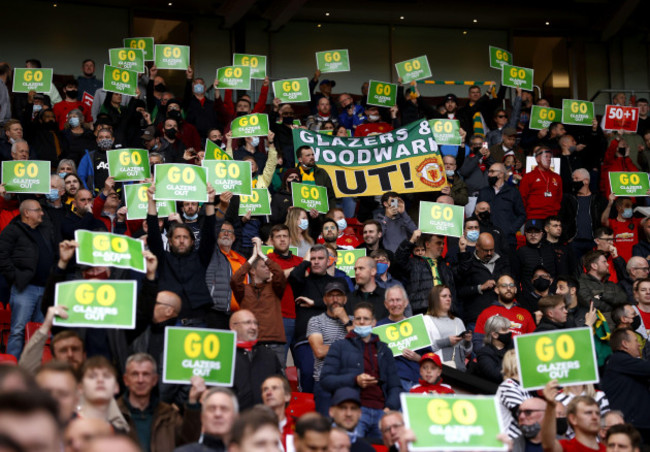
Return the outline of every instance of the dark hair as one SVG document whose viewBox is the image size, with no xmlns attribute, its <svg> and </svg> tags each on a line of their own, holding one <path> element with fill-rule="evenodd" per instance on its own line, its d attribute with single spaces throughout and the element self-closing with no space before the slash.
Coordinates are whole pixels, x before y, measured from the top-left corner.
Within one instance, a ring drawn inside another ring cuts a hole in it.
<svg viewBox="0 0 650 452">
<path fill-rule="evenodd" d="M 399 198 L 399 194 L 393 191 L 388 191 L 383 194 L 381 198 L 381 204 L 387 203 L 390 198 Z"/>
<path fill-rule="evenodd" d="M 43 372 L 46 372 L 69 373 L 77 383 L 79 379 L 78 373 L 74 369 L 68 362 L 57 360 L 52 360 L 42 365 L 37 371 L 35 375 L 38 375 Z"/>
<path fill-rule="evenodd" d="M 316 412 L 308 413 L 300 417 L 295 424 L 295 433 L 299 438 L 304 439 L 305 435 L 308 431 L 314 431 L 320 433 L 329 433 L 331 430 L 331 423 L 329 419 Z"/>
<path fill-rule="evenodd" d="M 628 341 L 628 332 L 634 332 L 628 328 L 620 328 L 611 333 L 609 342 L 610 348 L 614 351 L 620 350 L 624 341 Z"/>
<path fill-rule="evenodd" d="M 256 406 L 241 414 L 234 422 L 231 432 L 230 444 L 235 444 L 240 445 L 246 436 L 248 436 L 265 426 L 271 426 L 279 430 L 278 423 L 278 419 L 274 412 L 265 406 Z"/>
<path fill-rule="evenodd" d="M 450 288 L 446 285 L 443 284 L 434 286 L 430 291 L 428 297 L 428 306 L 426 314 L 432 316 L 437 317 L 438 315 L 437 309 L 439 308 L 440 297 L 443 290 L 450 290 Z M 448 313 L 448 317 L 451 319 L 454 319 L 451 309 Z"/>
<path fill-rule="evenodd" d="M 57 430 L 61 427 L 58 417 L 58 406 L 56 401 L 50 394 L 45 391 L 36 389 L 28 392 L 24 391 L 13 391 L 0 393 L 0 413 L 13 413 L 21 415 L 29 415 L 42 412 L 46 413 L 56 425 Z"/>
<path fill-rule="evenodd" d="M 556 284 L 561 281 L 566 282 L 566 283 L 569 288 L 574 288 L 579 291 L 580 285 L 578 279 L 571 275 L 561 275 L 556 278 Z"/>
<path fill-rule="evenodd" d="M 642 439 L 640 434 L 636 428 L 630 424 L 624 423 L 626 424 L 619 424 L 613 425 L 609 427 L 605 436 L 606 442 L 611 435 L 618 434 L 623 434 L 627 436 L 630 440 L 633 449 L 640 449 L 642 443 Z"/>
<path fill-rule="evenodd" d="M 549 226 L 552 221 L 556 221 L 561 223 L 561 219 L 556 215 L 551 215 L 544 220 L 544 227 Z"/>
<path fill-rule="evenodd" d="M 4 434 L 0 434 L 0 450 L 6 450 L 10 452 L 25 452 L 22 446 L 16 442 L 10 437 Z"/>
<path fill-rule="evenodd" d="M 284 224 L 285 223 L 281 223 L 273 226 L 270 231 L 270 237 L 273 238 L 274 234 L 281 231 L 285 231 L 289 232 L 289 227 Z"/>
<path fill-rule="evenodd" d="M 547 268 L 540 264 L 534 267 L 532 274 L 533 277 L 537 271 L 541 270 L 548 274 L 550 274 L 550 273 Z"/>
<path fill-rule="evenodd" d="M 593 250 L 588 252 L 583 256 L 582 260 L 583 266 L 588 273 L 590 270 L 591 265 L 597 261 L 600 257 L 605 255 L 605 252 L 604 252 L 600 250 Z"/>
<path fill-rule="evenodd" d="M 312 149 L 311 147 L 306 145 L 301 145 L 296 151 L 296 158 L 301 158 L 302 156 L 302 151 L 305 150 Z"/>
<path fill-rule="evenodd" d="M 372 304 L 364 301 L 365 302 L 360 302 L 355 305 L 353 310 L 353 314 L 357 312 L 358 310 L 363 309 L 369 310 L 373 318 L 375 318 L 374 312 L 374 308 Z"/>
<path fill-rule="evenodd" d="M 25 62 L 26 66 L 28 64 L 30 64 L 37 68 L 42 68 L 42 65 L 40 60 L 36 59 L 27 59 Z"/>
<path fill-rule="evenodd" d="M 336 226 L 337 230 L 337 232 L 339 228 L 337 222 L 333 219 L 329 217 L 325 217 L 321 226 L 321 230 L 327 223 L 332 223 Z"/>
<path fill-rule="evenodd" d="M 382 233 L 382 227 L 380 222 L 374 219 L 370 219 L 365 221 L 364 222 L 362 225 L 362 232 L 363 230 L 368 225 L 375 225 L 380 233 L 381 231 Z"/>
<path fill-rule="evenodd" d="M 111 362 L 105 357 L 100 355 L 96 355 L 86 360 L 83 364 L 81 368 L 79 373 L 80 379 L 84 379 L 83 378 L 86 372 L 92 369 L 106 369 L 110 371 L 116 379 L 118 378 L 117 371 Z"/>
<path fill-rule="evenodd" d="M 471 215 L 464 220 L 464 224 L 466 224 L 471 221 L 474 221 L 479 222 L 479 220 L 477 216 L 473 215 Z"/>
<path fill-rule="evenodd" d="M 595 229 L 594 234 L 594 238 L 600 238 L 604 235 L 613 235 L 614 232 L 611 228 L 604 226 Z"/>
<path fill-rule="evenodd" d="M 9 65 L 7 64 L 0 64 L 0 76 L 3 76 L 10 73 L 11 71 L 11 69 Z"/>
<path fill-rule="evenodd" d="M 614 324 L 616 326 L 621 324 L 622 317 L 626 316 L 625 315 L 625 307 L 628 306 L 634 306 L 630 303 L 624 303 L 624 304 L 616 306 L 611 312 L 611 317 Z"/>
<path fill-rule="evenodd" d="M 85 346 L 84 342 L 76 331 L 70 330 L 64 330 L 53 336 L 50 346 L 53 352 L 56 344 L 60 341 L 72 338 L 75 338 L 81 342 L 82 346 L 82 350 L 85 350 Z"/>
<path fill-rule="evenodd" d="M 82 61 L 82 65 L 88 62 L 93 62 L 91 63 L 96 64 L 94 60 L 89 58 L 87 59 L 86 59 Z"/>
<path fill-rule="evenodd" d="M 183 229 L 187 231 L 193 243 L 195 238 L 192 229 L 187 225 L 188 224 L 175 222 L 170 225 L 167 235 L 168 240 L 171 240 L 176 229 Z"/>
<path fill-rule="evenodd" d="M 563 124 L 560 122 L 553 122 L 549 125 L 548 129 L 550 133 L 551 132 L 557 128 L 559 128 L 557 127 Z"/>
<path fill-rule="evenodd" d="M 263 387 L 264 382 L 265 382 L 270 379 L 277 379 L 281 381 L 282 383 L 285 394 L 291 394 L 292 390 L 291 391 L 291 386 L 288 380 L 285 376 L 280 374 L 275 374 L 277 375 L 272 375 L 267 377 L 263 380 L 262 385 Z"/>
<path fill-rule="evenodd" d="M 538 307 L 545 316 L 547 312 L 560 304 L 566 303 L 564 296 L 560 295 L 549 295 L 541 298 L 538 303 Z"/>
</svg>

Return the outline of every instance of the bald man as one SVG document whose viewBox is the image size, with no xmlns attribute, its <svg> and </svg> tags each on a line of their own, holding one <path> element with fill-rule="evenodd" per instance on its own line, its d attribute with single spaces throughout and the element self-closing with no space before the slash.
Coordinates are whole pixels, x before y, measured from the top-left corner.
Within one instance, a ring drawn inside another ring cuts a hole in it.
<svg viewBox="0 0 650 452">
<path fill-rule="evenodd" d="M 477 205 L 484 203 L 488 204 L 489 208 L 481 207 L 481 212 L 489 211 L 491 215 L 487 216 L 479 217 L 485 225 L 481 225 L 481 232 L 489 232 L 483 230 L 490 222 L 504 233 L 509 247 L 516 247 L 516 233 L 524 223 L 526 219 L 526 214 L 521 196 L 519 192 L 515 186 L 505 183 L 508 177 L 505 166 L 501 163 L 494 163 L 488 170 L 488 182 L 489 186 L 481 189 L 478 196 Z"/>
<path fill-rule="evenodd" d="M 233 390 L 237 395 L 241 411 L 245 410 L 263 402 L 261 392 L 262 383 L 270 376 L 281 374 L 282 368 L 275 353 L 264 345 L 257 343 L 259 328 L 258 322 L 255 316 L 251 311 L 243 309 L 232 314 L 229 324 L 231 329 L 237 333 L 237 344 Z"/>
<path fill-rule="evenodd" d="M 366 256 L 358 258 L 354 266 L 355 274 L 355 279 L 357 286 L 353 292 L 349 295 L 348 301 L 345 305 L 346 312 L 351 315 L 356 305 L 360 302 L 368 302 L 372 304 L 374 310 L 375 318 L 381 319 L 388 316 L 388 312 L 384 304 L 385 290 L 377 285 L 375 277 L 377 273 L 376 261 L 372 257 Z"/>
<path fill-rule="evenodd" d="M 75 231 L 79 229 L 94 231 L 106 231 L 106 226 L 102 221 L 94 217 L 92 211 L 93 197 L 90 191 L 83 189 L 77 191 L 72 204 L 72 208 L 62 220 L 61 227 L 62 238 L 65 240 L 74 240 Z"/>
<path fill-rule="evenodd" d="M 478 217 L 480 232 L 483 233 L 490 233 L 495 241 L 496 251 L 502 255 L 510 257 L 511 252 L 514 252 L 515 247 L 511 246 L 508 242 L 508 239 L 504 230 L 494 224 L 493 220 L 491 204 L 485 201 L 481 201 L 476 204 L 474 211 L 474 216 Z"/>
<path fill-rule="evenodd" d="M 632 256 L 628 261 L 626 267 L 626 275 L 624 278 L 621 270 L 617 266 L 616 269 L 619 274 L 619 284 L 625 291 L 630 302 L 634 301 L 634 295 L 633 286 L 636 281 L 648 278 L 650 269 L 649 261 L 644 257 L 636 256 Z M 617 264 L 617 260 L 613 263 Z"/>
</svg>

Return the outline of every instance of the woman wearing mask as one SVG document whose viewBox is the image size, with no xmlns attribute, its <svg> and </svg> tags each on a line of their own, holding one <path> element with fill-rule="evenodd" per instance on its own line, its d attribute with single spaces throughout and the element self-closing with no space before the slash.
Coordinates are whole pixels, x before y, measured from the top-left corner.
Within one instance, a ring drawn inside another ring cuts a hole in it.
<svg viewBox="0 0 650 452">
<path fill-rule="evenodd" d="M 66 122 L 63 133 L 64 137 L 68 144 L 68 151 L 64 158 L 71 159 L 77 166 L 80 162 L 86 149 L 92 149 L 95 145 L 95 137 L 91 130 L 85 126 L 83 114 L 80 110 L 74 109 L 68 113 Z"/>
<path fill-rule="evenodd" d="M 429 294 L 428 309 L 424 318 L 426 328 L 432 343 L 432 350 L 439 355 L 444 365 L 455 368 L 461 371 L 466 371 L 465 360 L 472 352 L 471 332 L 467 331 L 462 320 L 451 313 L 452 296 L 449 288 L 445 285 L 437 285 L 432 288 Z"/>
<path fill-rule="evenodd" d="M 280 190 L 273 194 L 271 201 L 271 223 L 274 224 L 284 223 L 287 217 L 287 213 L 292 205 L 292 201 L 291 182 L 301 182 L 301 178 L 300 171 L 296 168 L 291 168 L 286 170 L 285 170 L 282 176 L 282 184 Z"/>
<path fill-rule="evenodd" d="M 77 170 L 77 166 L 73 160 L 63 158 L 59 163 L 55 172 L 63 179 L 69 174 L 76 174 Z"/>
<path fill-rule="evenodd" d="M 507 351 L 513 348 L 512 332 L 510 330 L 510 320 L 501 316 L 496 315 L 491 317 L 487 320 L 484 328 L 485 330 L 484 346 L 477 352 L 477 373 L 484 378 L 495 383 L 501 383 L 503 379 L 501 373 L 503 358 Z"/>
<path fill-rule="evenodd" d="M 290 246 L 298 248 L 297 256 L 304 257 L 314 243 L 313 239 L 309 233 L 309 221 L 307 212 L 304 209 L 296 207 L 291 207 L 288 211 L 285 224 L 289 228 L 290 240 Z"/>
</svg>

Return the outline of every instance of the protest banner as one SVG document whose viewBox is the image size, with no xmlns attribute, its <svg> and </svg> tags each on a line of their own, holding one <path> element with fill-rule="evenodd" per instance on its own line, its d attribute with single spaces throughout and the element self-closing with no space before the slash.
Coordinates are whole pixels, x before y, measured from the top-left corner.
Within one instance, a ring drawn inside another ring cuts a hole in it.
<svg viewBox="0 0 650 452">
<path fill-rule="evenodd" d="M 397 85 L 392 83 L 375 81 L 370 79 L 369 83 L 367 99 L 367 105 L 371 105 L 381 107 L 391 107 L 396 105 Z"/>
<path fill-rule="evenodd" d="M 309 87 L 309 82 L 307 78 L 300 78 L 280 80 L 273 82 L 273 90 L 276 98 L 281 99 L 282 103 L 290 103 L 309 102 L 311 99 L 311 93 Z"/>
<path fill-rule="evenodd" d="M 349 53 L 347 49 L 339 49 L 337 50 L 332 50 L 316 52 L 317 69 L 322 73 L 349 72 L 350 70 Z"/>
<path fill-rule="evenodd" d="M 255 216 L 258 215 L 271 215 L 270 198 L 268 189 L 253 188 L 250 196 L 244 195 L 240 195 L 240 201 L 238 215 L 242 216 L 247 214 L 248 211 L 251 211 L 251 215 Z"/>
<path fill-rule="evenodd" d="M 34 91 L 38 93 L 50 93 L 52 85 L 53 69 L 49 68 L 14 68 L 12 90 L 15 93 L 29 93 L 30 91 Z"/>
<path fill-rule="evenodd" d="M 489 53 L 490 67 L 496 69 L 502 69 L 505 64 L 512 64 L 512 54 L 506 50 L 493 46 L 489 46 Z"/>
<path fill-rule="evenodd" d="M 463 233 L 464 219 L 464 208 L 460 206 L 425 201 L 421 201 L 419 212 L 419 228 L 423 233 L 427 233 L 446 236 L 461 237 Z"/>
<path fill-rule="evenodd" d="M 196 376 L 202 377 L 207 385 L 232 386 L 233 382 L 236 345 L 236 335 L 235 331 L 199 328 L 175 327 L 166 327 L 165 331 L 163 361 L 163 382 L 173 384 L 190 384 L 191 377 Z"/>
<path fill-rule="evenodd" d="M 154 61 L 154 37 L 137 37 L 135 38 L 125 38 L 123 41 L 123 46 L 129 48 L 135 49 L 139 49 L 143 50 L 144 56 L 145 61 Z"/>
<path fill-rule="evenodd" d="M 67 306 L 68 318 L 54 317 L 54 326 L 73 327 L 96 328 L 135 329 L 136 316 L 136 281 L 115 281 L 77 280 L 79 281 L 60 282 L 56 284 L 54 306 Z"/>
<path fill-rule="evenodd" d="M 238 195 L 252 195 L 252 173 L 250 161 L 224 160 L 203 160 L 202 165 L 206 170 L 208 183 L 212 185 L 218 195 L 225 192 L 231 192 Z"/>
<path fill-rule="evenodd" d="M 125 200 L 127 211 L 127 220 L 140 220 L 146 218 L 148 210 L 148 198 L 147 191 L 151 184 L 146 183 L 140 184 L 128 184 L 124 186 L 125 194 Z M 166 218 L 172 213 L 176 213 L 176 203 L 173 201 L 160 201 L 156 201 L 157 216 L 160 218 Z"/>
<path fill-rule="evenodd" d="M 354 267 L 358 258 L 366 256 L 366 249 L 356 249 L 348 250 L 338 249 L 337 254 L 336 268 L 346 273 L 347 276 L 353 278 L 355 277 L 355 271 Z"/>
<path fill-rule="evenodd" d="M 109 60 L 110 66 L 117 67 L 137 72 L 138 73 L 144 73 L 145 62 L 144 57 L 144 52 L 142 49 L 122 48 L 115 48 L 113 49 L 109 49 Z"/>
<path fill-rule="evenodd" d="M 251 114 L 250 115 L 246 115 L 235 118 L 231 123 L 231 130 L 233 138 L 263 136 L 267 136 L 269 132 L 268 114 Z"/>
<path fill-rule="evenodd" d="M 136 96 L 138 77 L 137 72 L 106 65 L 104 65 L 103 80 L 103 89 L 108 92 L 112 92 L 132 96 Z"/>
<path fill-rule="evenodd" d="M 606 105 L 604 119 L 605 117 L 604 129 L 614 131 L 614 130 L 619 131 L 637 132 L 639 117 L 639 107 L 633 107 L 613 105 Z"/>
<path fill-rule="evenodd" d="M 594 106 L 593 102 L 569 99 L 563 99 L 562 104 L 562 117 L 561 122 L 566 125 L 576 125 L 591 126 L 594 118 Z"/>
<path fill-rule="evenodd" d="M 313 208 L 320 213 L 328 213 L 329 207 L 326 187 L 294 182 L 291 184 L 293 203 L 293 207 L 300 207 L 308 211 Z"/>
<path fill-rule="evenodd" d="M 207 187 L 207 179 L 206 168 L 187 164 L 158 164 L 154 166 L 154 176 L 156 188 L 155 200 L 182 201 L 190 201 L 205 202 L 208 200 Z"/>
<path fill-rule="evenodd" d="M 609 175 L 611 190 L 617 196 L 626 196 L 641 197 L 648 196 L 648 191 L 650 188 L 648 173 L 640 172 L 610 172 Z"/>
<path fill-rule="evenodd" d="M 247 54 L 235 53 L 233 55 L 233 66 L 245 66 L 250 68 L 250 77 L 253 79 L 264 79 L 266 76 L 267 56 Z"/>
<path fill-rule="evenodd" d="M 559 330 L 521 335 L 514 338 L 522 388 L 526 390 L 534 390 L 543 388 L 550 380 L 557 379 L 560 386 L 594 383 L 598 383 L 598 364 L 596 356 L 591 328 L 572 328 Z"/>
<path fill-rule="evenodd" d="M 425 325 L 423 315 L 419 314 L 395 323 L 374 327 L 372 332 L 378 335 L 381 341 L 387 344 L 395 357 L 402 355 L 405 348 L 414 351 L 423 348 L 431 346 L 431 341 Z"/>
<path fill-rule="evenodd" d="M 159 69 L 186 70 L 188 69 L 190 58 L 190 46 L 163 44 L 154 46 L 154 65 Z"/>
<path fill-rule="evenodd" d="M 515 88 L 520 88 L 524 90 L 532 90 L 534 83 L 534 69 L 512 66 L 504 63 L 502 70 L 502 85 L 505 86 Z"/>
<path fill-rule="evenodd" d="M 51 162 L 47 161 L 21 160 L 7 160 L 2 162 L 2 182 L 7 193 L 19 193 L 46 194 L 50 194 L 50 174 Z"/>
<path fill-rule="evenodd" d="M 409 193 L 439 190 L 447 185 L 444 165 L 429 124 L 427 120 L 420 120 L 383 134 L 364 137 L 343 137 L 329 136 L 303 129 L 293 129 L 294 150 L 305 144 L 313 149 L 317 165 L 328 173 L 332 182 L 336 197 L 363 196 L 380 196 L 386 192 Z"/>
<path fill-rule="evenodd" d="M 445 145 L 460 146 L 462 141 L 460 134 L 460 121 L 447 119 L 431 119 L 429 122 L 433 131 L 433 135 L 435 140 L 438 145 Z"/>
<path fill-rule="evenodd" d="M 109 167 L 109 176 L 114 178 L 117 182 L 130 181 L 141 181 L 151 177 L 151 168 L 149 164 L 149 152 L 145 149 L 118 149 L 107 151 L 107 159 Z"/>
<path fill-rule="evenodd" d="M 250 67 L 246 66 L 228 66 L 217 69 L 216 79 L 218 80 L 220 89 L 226 89 L 249 90 L 251 87 L 251 78 Z"/>
<path fill-rule="evenodd" d="M 403 85 L 411 82 L 431 77 L 432 73 L 429 65 L 427 55 L 404 61 L 394 64 L 399 77 L 401 77 Z"/>
<path fill-rule="evenodd" d="M 417 440 L 410 445 L 409 451 L 417 452 L 438 451 L 507 451 L 507 446 L 496 438 L 504 431 L 496 397 L 455 395 L 424 395 L 403 393 L 400 395 L 406 428 L 411 429 Z"/>
<path fill-rule="evenodd" d="M 79 229 L 75 231 L 75 239 L 79 245 L 75 251 L 77 264 L 93 266 L 108 266 L 131 269 L 140 272 L 145 272 L 146 268 L 143 254 L 144 250 L 144 243 L 140 240 L 134 239 L 124 235 L 101 232 L 93 232 Z"/>
<path fill-rule="evenodd" d="M 529 124 L 529 128 L 535 130 L 547 129 L 552 122 L 559 122 L 562 117 L 562 111 L 563 110 L 549 107 L 542 107 L 537 105 L 533 105 L 531 111 L 531 116 Z"/>
<path fill-rule="evenodd" d="M 232 158 L 222 149 L 210 140 L 206 139 L 204 160 L 232 160 Z"/>
</svg>

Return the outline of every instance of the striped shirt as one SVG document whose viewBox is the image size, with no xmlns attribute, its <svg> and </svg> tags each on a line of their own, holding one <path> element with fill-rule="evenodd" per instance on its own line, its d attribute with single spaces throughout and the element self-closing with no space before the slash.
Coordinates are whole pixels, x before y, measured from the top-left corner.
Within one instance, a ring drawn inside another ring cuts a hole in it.
<svg viewBox="0 0 650 452">
<path fill-rule="evenodd" d="M 306 337 L 308 338 L 312 335 L 317 334 L 321 335 L 323 339 L 323 344 L 328 346 L 341 339 L 344 339 L 347 334 L 347 329 L 338 318 L 332 318 L 325 313 L 311 318 L 308 323 Z M 320 359 L 314 356 L 314 380 L 319 381 L 320 375 L 324 362 L 324 358 Z"/>
</svg>

